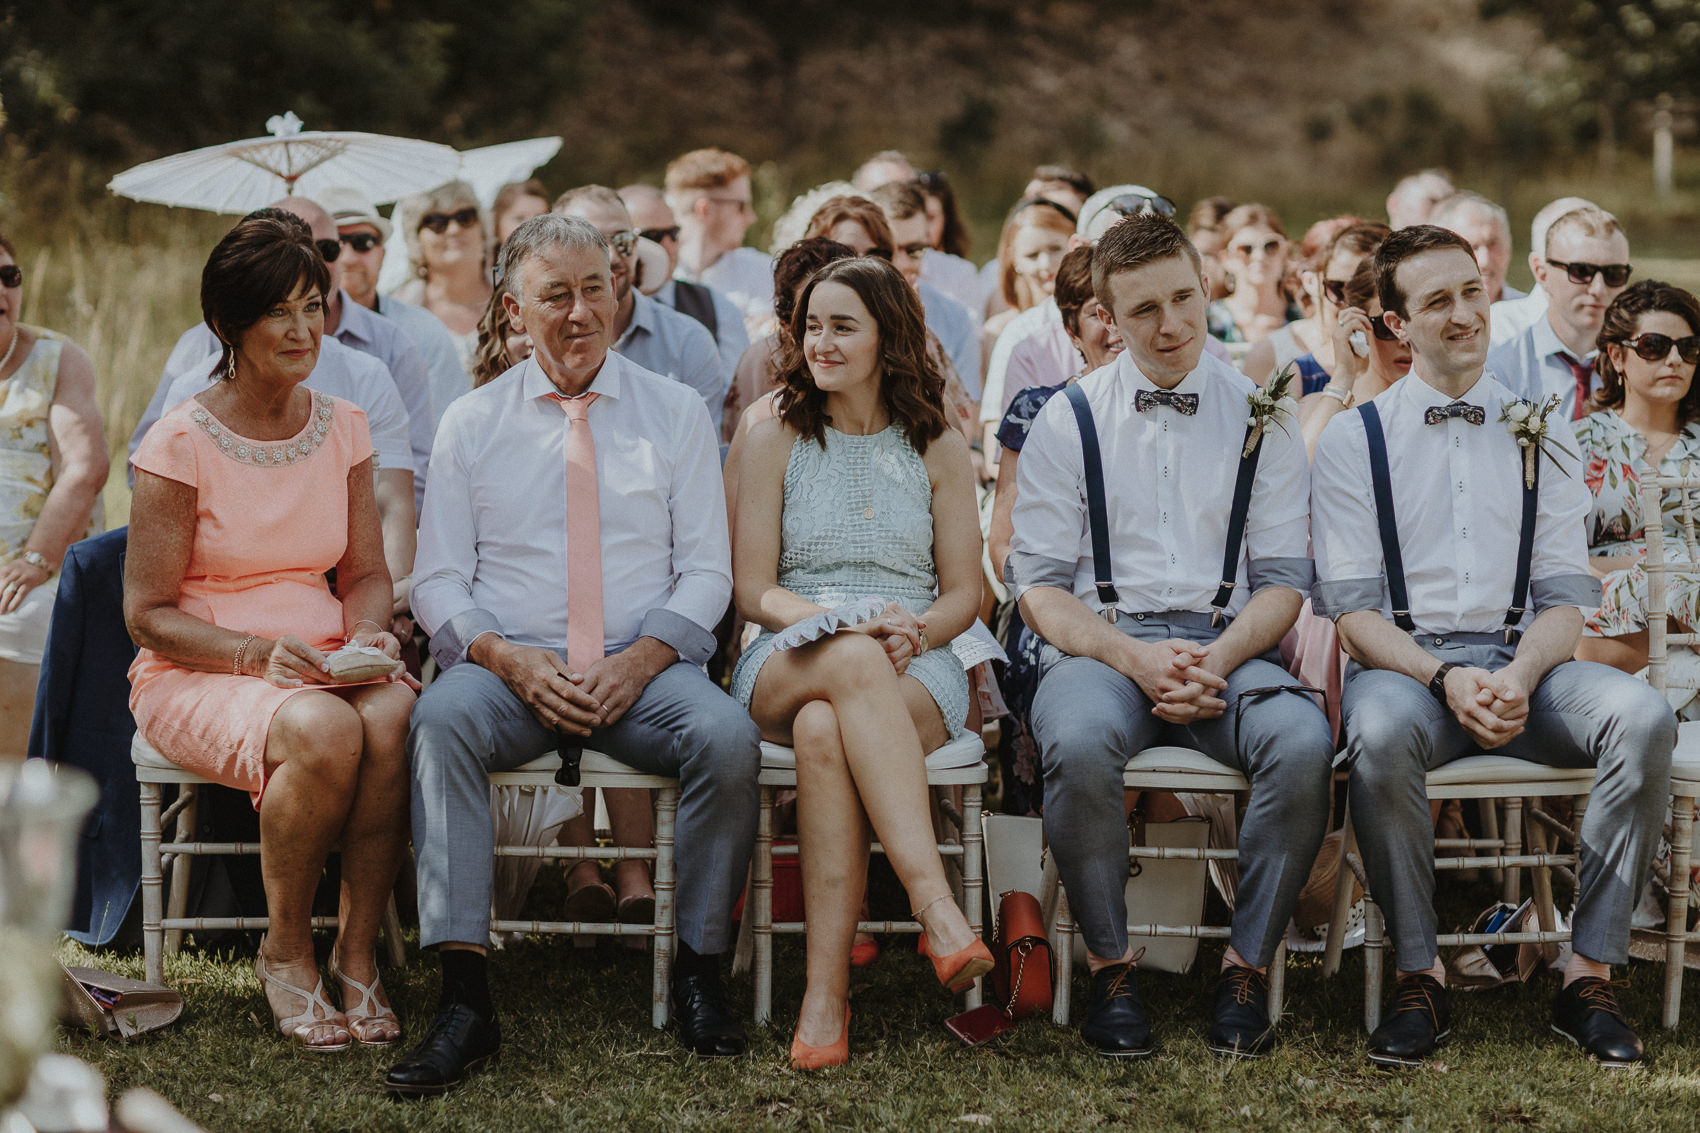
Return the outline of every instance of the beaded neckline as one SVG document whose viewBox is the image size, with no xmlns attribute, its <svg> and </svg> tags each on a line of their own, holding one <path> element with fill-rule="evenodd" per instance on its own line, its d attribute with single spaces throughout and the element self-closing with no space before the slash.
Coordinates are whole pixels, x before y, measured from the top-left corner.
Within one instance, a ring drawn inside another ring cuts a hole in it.
<svg viewBox="0 0 1700 1133">
<path fill-rule="evenodd" d="M 259 467 L 285 467 L 307 459 L 321 446 L 329 430 L 334 412 L 331 399 L 316 391 L 312 393 L 313 407 L 306 426 L 294 437 L 280 442 L 257 442 L 232 432 L 203 407 L 198 406 L 191 412 L 191 418 L 225 455 L 238 462 Z"/>
</svg>

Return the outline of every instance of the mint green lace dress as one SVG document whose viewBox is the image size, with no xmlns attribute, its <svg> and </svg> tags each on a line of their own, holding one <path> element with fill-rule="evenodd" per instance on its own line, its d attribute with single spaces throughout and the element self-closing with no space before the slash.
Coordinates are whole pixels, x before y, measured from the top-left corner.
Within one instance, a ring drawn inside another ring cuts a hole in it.
<svg viewBox="0 0 1700 1133">
<path fill-rule="evenodd" d="M 862 437 L 825 429 L 825 448 L 804 437 L 795 441 L 790 452 L 784 479 L 778 584 L 827 609 L 873 595 L 898 604 L 919 615 L 937 598 L 937 577 L 933 555 L 932 492 L 927 468 L 898 425 Z M 953 738 L 963 734 L 969 706 L 969 686 L 963 662 L 952 648 L 935 648 L 914 659 L 906 671 L 928 688 Z M 731 694 L 748 707 L 760 669 L 772 653 L 773 632 L 764 632 L 745 650 L 733 673 Z"/>
</svg>

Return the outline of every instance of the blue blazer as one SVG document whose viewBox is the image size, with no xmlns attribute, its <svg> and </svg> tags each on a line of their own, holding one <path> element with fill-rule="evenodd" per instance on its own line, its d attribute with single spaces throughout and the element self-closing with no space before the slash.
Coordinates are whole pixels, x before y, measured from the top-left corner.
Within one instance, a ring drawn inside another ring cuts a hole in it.
<svg viewBox="0 0 1700 1133">
<path fill-rule="evenodd" d="M 29 755 L 78 767 L 92 775 L 100 786 L 100 800 L 87 825 L 79 847 L 77 891 L 68 935 L 87 946 L 104 946 L 118 933 L 140 889 L 139 792 L 129 751 L 135 725 L 128 707 L 128 668 L 138 652 L 127 632 L 123 614 L 123 573 L 128 528 L 120 528 L 72 545 L 65 556 L 40 675 L 30 738 Z"/>
</svg>

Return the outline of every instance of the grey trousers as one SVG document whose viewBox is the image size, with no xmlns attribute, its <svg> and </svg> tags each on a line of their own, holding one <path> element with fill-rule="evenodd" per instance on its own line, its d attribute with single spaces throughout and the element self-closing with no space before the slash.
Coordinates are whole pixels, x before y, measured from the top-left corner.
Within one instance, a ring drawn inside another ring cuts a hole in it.
<svg viewBox="0 0 1700 1133">
<path fill-rule="evenodd" d="M 1252 787 L 1239 838 L 1239 885 L 1230 941 L 1241 957 L 1261 968 L 1272 960 L 1318 852 L 1328 819 L 1333 742 L 1326 717 L 1310 695 L 1294 692 L 1246 696 L 1252 690 L 1295 687 L 1299 684 L 1282 666 L 1262 658 L 1247 661 L 1229 675 L 1224 716 L 1186 726 L 1168 724 L 1151 714 L 1152 703 L 1131 679 L 1096 660 L 1068 656 L 1046 644 L 1041 655 L 1042 674 L 1031 715 L 1044 777 L 1044 826 L 1072 912 L 1093 955 L 1119 958 L 1127 949 L 1125 885 L 1129 872 L 1128 833 L 1123 804 L 1122 774 L 1126 761 L 1143 749 L 1164 743 L 1193 748 L 1246 775 Z M 1116 626 L 1137 639 L 1153 641 L 1180 638 L 1206 644 L 1220 635 L 1204 614 L 1169 613 L 1122 616 Z"/>
<path fill-rule="evenodd" d="M 1526 730 L 1494 752 L 1553 767 L 1597 767 L 1597 773 L 1580 835 L 1579 891 L 1572 926 L 1574 951 L 1589 959 L 1610 964 L 1626 963 L 1631 916 L 1662 825 L 1677 722 L 1664 698 L 1643 681 L 1596 662 L 1569 661 L 1554 668 L 1532 694 Z M 1363 669 L 1350 666 L 1343 695 L 1351 814 L 1372 894 L 1386 917 L 1399 971 L 1426 971 L 1437 958 L 1433 831 L 1425 785 L 1427 771 L 1480 751 L 1455 718 L 1417 680 L 1393 671 Z M 1491 635 L 1457 635 L 1450 638 L 1420 637 L 1418 642 L 1437 659 L 1496 671 L 1511 661 L 1516 649 Z"/>
<path fill-rule="evenodd" d="M 758 814 L 759 733 L 747 713 L 694 666 L 679 661 L 658 675 L 617 724 L 596 730 L 583 744 L 644 772 L 679 778 L 681 787 L 676 833 L 678 937 L 700 954 L 720 954 L 731 944 L 731 911 L 744 882 L 752 851 Z M 492 896 L 493 842 L 488 773 L 511 769 L 556 749 L 562 737 L 541 724 L 496 675 L 469 661 L 443 671 L 414 705 L 407 744 L 412 774 L 412 816 L 422 948 L 448 942 L 486 943 Z"/>
</svg>

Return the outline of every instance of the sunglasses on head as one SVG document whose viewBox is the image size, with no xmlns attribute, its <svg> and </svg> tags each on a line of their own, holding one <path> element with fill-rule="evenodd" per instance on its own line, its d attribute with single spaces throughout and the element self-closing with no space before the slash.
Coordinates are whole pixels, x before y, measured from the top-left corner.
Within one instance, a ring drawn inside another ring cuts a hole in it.
<svg viewBox="0 0 1700 1133">
<path fill-rule="evenodd" d="M 1176 207 L 1171 201 L 1160 195 L 1148 196 L 1144 194 L 1128 193 L 1119 195 L 1111 200 L 1105 207 L 1124 217 L 1145 214 L 1156 214 L 1171 218 L 1175 215 Z"/>
<path fill-rule="evenodd" d="M 1649 362 L 1660 362 L 1667 358 L 1674 345 L 1683 364 L 1693 365 L 1700 362 L 1700 336 L 1692 335 L 1676 338 L 1658 332 L 1648 332 L 1631 339 L 1626 339 L 1623 344 L 1631 349 L 1642 359 Z"/>
<path fill-rule="evenodd" d="M 452 222 L 463 228 L 470 228 L 477 225 L 479 217 L 478 210 L 474 207 L 465 207 L 451 213 L 439 212 L 428 213 L 420 218 L 419 228 L 428 228 L 435 233 L 440 234 L 445 233 Z"/>
<path fill-rule="evenodd" d="M 1563 262 L 1547 259 L 1548 266 L 1565 269 L 1569 281 L 1579 285 L 1586 286 L 1590 284 L 1596 274 L 1603 276 L 1607 286 L 1615 288 L 1626 286 L 1632 270 L 1632 264 L 1618 264 L 1602 265 L 1580 262 Z"/>
<path fill-rule="evenodd" d="M 623 257 L 630 255 L 636 246 L 638 234 L 630 230 L 623 230 L 606 237 L 614 252 Z"/>
<path fill-rule="evenodd" d="M 333 263 L 340 257 L 342 249 L 341 240 L 326 238 L 324 239 L 315 239 L 313 243 L 324 260 L 328 263 Z"/>
<path fill-rule="evenodd" d="M 677 239 L 680 230 L 678 225 L 661 228 L 648 228 L 639 230 L 639 235 L 643 238 L 656 243 Z"/>
<path fill-rule="evenodd" d="M 17 288 L 21 286 L 23 279 L 23 273 L 21 268 L 13 264 L 0 266 L 0 285 L 9 288 Z"/>
<path fill-rule="evenodd" d="M 371 233 L 352 233 L 339 236 L 340 244 L 348 247 L 358 254 L 364 254 L 371 251 L 380 244 L 378 237 Z"/>
</svg>

